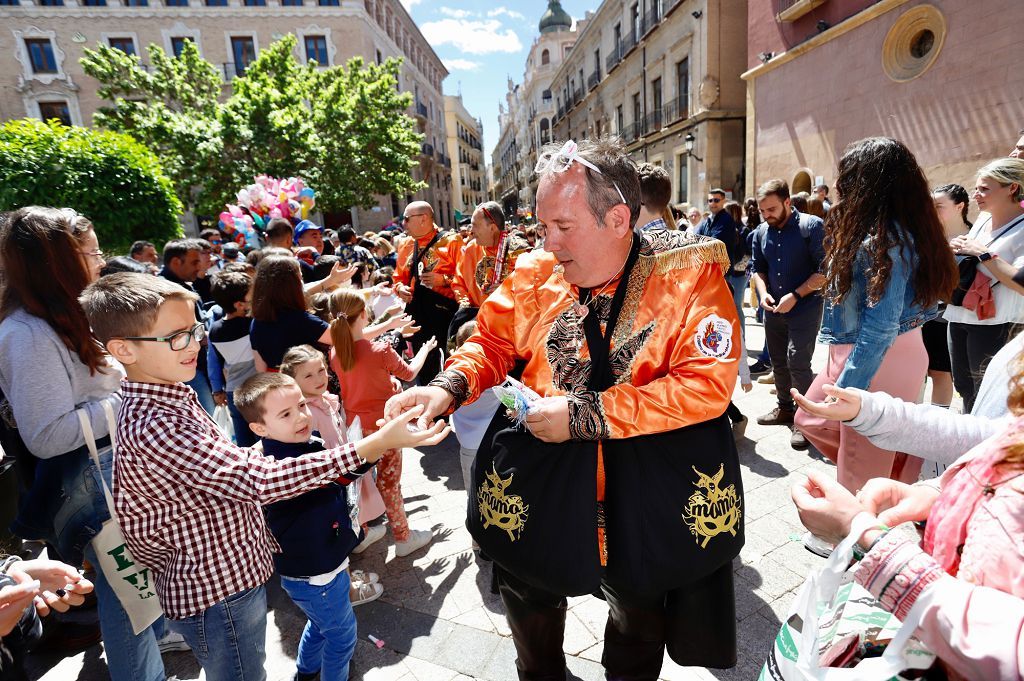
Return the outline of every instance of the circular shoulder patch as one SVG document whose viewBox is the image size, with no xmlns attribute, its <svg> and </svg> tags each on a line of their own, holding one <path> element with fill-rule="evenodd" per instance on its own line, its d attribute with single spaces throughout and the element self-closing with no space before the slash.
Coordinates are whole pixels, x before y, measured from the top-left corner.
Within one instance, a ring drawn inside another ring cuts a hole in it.
<svg viewBox="0 0 1024 681">
<path fill-rule="evenodd" d="M 732 324 L 728 321 L 715 314 L 710 314 L 699 323 L 694 340 L 697 351 L 708 357 L 727 362 L 736 361 L 733 359 L 726 359 L 732 350 Z"/>
</svg>

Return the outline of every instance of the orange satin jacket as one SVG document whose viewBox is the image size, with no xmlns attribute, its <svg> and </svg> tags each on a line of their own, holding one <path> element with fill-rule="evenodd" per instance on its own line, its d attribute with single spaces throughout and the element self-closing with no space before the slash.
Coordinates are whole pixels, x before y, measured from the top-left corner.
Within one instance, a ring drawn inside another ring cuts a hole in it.
<svg viewBox="0 0 1024 681">
<path fill-rule="evenodd" d="M 498 246 L 486 247 L 479 245 L 474 239 L 463 246 L 451 287 L 455 293 L 455 297 L 461 306 L 479 308 L 489 294 L 498 255 Z M 519 256 L 532 248 L 526 240 L 517 233 L 509 232 L 506 237 L 501 274 L 499 284 L 509 277 Z"/>
<path fill-rule="evenodd" d="M 451 287 L 451 281 L 454 276 L 462 240 L 455 232 L 445 232 L 420 259 L 423 266 L 422 272 L 435 272 L 445 277 L 446 283 L 432 288 L 435 292 L 454 299 L 455 295 Z M 440 230 L 435 224 L 434 229 L 425 236 L 417 240 L 408 235 L 396 245 L 396 266 L 394 280 L 409 286 L 412 280 L 411 262 L 415 251 L 415 245 L 418 241 L 420 249 L 425 248 Z"/>
<path fill-rule="evenodd" d="M 581 321 L 573 306 L 579 291 L 563 279 L 553 255 L 537 249 L 520 257 L 512 274 L 480 307 L 477 331 L 449 360 L 432 385 L 443 387 L 455 396 L 456 404 L 471 401 L 506 377 L 516 360 L 526 360 L 522 381 L 543 396 L 568 395 L 572 438 L 599 441 L 665 432 L 721 416 L 729 403 L 737 377 L 740 356 L 739 325 L 734 302 L 722 273 L 730 265 L 725 247 L 718 240 L 678 231 L 643 232 L 640 256 L 626 283 L 627 295 L 612 338 L 610 360 L 616 385 L 598 394 L 585 389 L 591 368 Z M 613 289 L 591 303 L 602 321 L 609 316 Z"/>
</svg>

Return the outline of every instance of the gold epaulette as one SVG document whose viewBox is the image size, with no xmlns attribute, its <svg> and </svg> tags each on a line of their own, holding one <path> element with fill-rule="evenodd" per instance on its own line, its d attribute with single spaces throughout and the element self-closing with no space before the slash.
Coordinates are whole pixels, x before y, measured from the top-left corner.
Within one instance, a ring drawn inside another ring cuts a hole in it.
<svg viewBox="0 0 1024 681">
<path fill-rule="evenodd" d="M 709 237 L 678 231 L 660 231 L 653 233 L 647 232 L 642 235 L 644 242 L 641 248 L 641 255 L 652 258 L 654 262 L 656 274 L 663 275 L 675 269 L 693 269 L 705 264 L 718 263 L 725 272 L 730 266 L 730 261 L 726 247 L 721 241 Z"/>
</svg>

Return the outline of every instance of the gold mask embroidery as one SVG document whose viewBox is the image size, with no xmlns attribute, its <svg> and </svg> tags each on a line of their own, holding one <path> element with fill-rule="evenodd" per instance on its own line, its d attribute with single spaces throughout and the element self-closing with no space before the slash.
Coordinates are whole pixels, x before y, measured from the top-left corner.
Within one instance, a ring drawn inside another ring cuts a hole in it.
<svg viewBox="0 0 1024 681">
<path fill-rule="evenodd" d="M 723 489 L 718 486 L 724 475 L 724 463 L 714 476 L 710 477 L 692 467 L 698 477 L 695 484 L 699 488 L 690 496 L 687 507 L 682 515 L 701 548 L 706 548 L 710 539 L 725 532 L 729 532 L 732 536 L 736 536 L 736 527 L 742 516 L 741 502 L 735 490 L 735 485 L 731 484 Z"/>
<path fill-rule="evenodd" d="M 492 473 L 486 473 L 486 479 L 480 487 L 477 495 L 481 517 L 485 529 L 492 525 L 507 532 L 512 542 L 520 537 L 527 518 L 528 506 L 523 503 L 522 497 L 515 495 L 506 495 L 505 492 L 512 480 L 513 474 L 507 479 L 503 479 L 498 475 L 492 463 Z"/>
</svg>

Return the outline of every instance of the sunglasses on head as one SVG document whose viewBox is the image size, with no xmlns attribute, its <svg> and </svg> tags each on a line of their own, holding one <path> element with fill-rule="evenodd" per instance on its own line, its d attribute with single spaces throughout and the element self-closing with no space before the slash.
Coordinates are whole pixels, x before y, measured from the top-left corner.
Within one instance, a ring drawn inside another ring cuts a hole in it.
<svg viewBox="0 0 1024 681">
<path fill-rule="evenodd" d="M 572 140 L 568 140 L 558 152 L 549 151 L 540 155 L 534 169 L 535 173 L 540 174 L 549 171 L 559 173 L 567 171 L 574 161 L 595 172 L 600 175 L 604 175 L 597 166 L 578 155 L 578 145 Z M 623 204 L 629 205 L 616 183 L 612 181 L 612 185 L 616 190 Z"/>
</svg>

